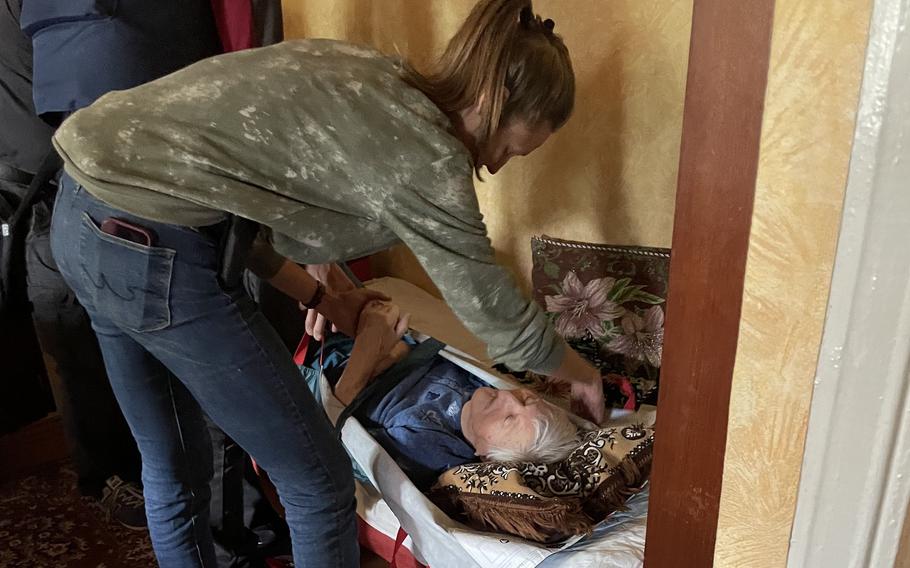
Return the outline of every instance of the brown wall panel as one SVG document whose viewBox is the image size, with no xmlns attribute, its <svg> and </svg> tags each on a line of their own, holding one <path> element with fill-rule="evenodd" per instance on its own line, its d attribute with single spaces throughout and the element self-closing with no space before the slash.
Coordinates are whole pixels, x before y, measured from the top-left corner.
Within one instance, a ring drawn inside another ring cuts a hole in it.
<svg viewBox="0 0 910 568">
<path fill-rule="evenodd" d="M 737 344 L 745 269 L 758 164 L 765 90 L 767 78 L 774 0 L 695 0 L 674 226 L 670 282 L 658 430 L 649 512 L 646 566 L 652 568 L 708 567 L 712 565 L 723 472 L 730 391 Z"/>
</svg>

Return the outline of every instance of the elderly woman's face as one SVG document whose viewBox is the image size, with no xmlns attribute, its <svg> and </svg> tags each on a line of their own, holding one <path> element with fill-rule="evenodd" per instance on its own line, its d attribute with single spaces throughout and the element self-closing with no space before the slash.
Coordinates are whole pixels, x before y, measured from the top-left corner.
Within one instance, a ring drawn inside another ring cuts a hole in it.
<svg viewBox="0 0 910 568">
<path fill-rule="evenodd" d="M 501 390 L 485 387 L 477 390 L 463 407 L 461 417 L 461 423 L 463 434 L 468 442 L 472 444 L 477 454 L 481 456 L 486 455 L 491 447 L 502 448 L 515 448 L 526 447 L 532 443 L 536 434 L 535 419 L 542 414 L 545 403 L 534 393 L 528 389 L 508 390 Z"/>
</svg>

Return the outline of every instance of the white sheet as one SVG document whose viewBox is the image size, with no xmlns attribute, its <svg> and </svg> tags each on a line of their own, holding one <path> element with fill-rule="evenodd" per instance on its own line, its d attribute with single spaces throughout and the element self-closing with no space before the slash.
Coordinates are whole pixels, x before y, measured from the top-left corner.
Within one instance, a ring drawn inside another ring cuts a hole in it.
<svg viewBox="0 0 910 568">
<path fill-rule="evenodd" d="M 636 568 L 644 566 L 644 551 L 648 501 L 648 491 L 646 490 L 630 499 L 627 505 L 630 510 L 616 513 L 596 527 L 592 534 L 564 551 L 557 552 L 542 562 L 538 568 Z"/>
</svg>

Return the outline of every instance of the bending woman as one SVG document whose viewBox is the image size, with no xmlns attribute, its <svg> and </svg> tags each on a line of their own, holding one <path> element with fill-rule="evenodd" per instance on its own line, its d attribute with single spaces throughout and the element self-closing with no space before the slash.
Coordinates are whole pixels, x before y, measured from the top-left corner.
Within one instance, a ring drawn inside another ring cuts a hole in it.
<svg viewBox="0 0 910 568">
<path fill-rule="evenodd" d="M 328 294 L 295 263 L 320 264 L 360 257 L 402 242 L 411 248 L 461 320 L 488 345 L 490 356 L 516 370 L 529 369 L 570 382 L 576 400 L 595 421 L 604 413 L 600 376 L 559 338 L 540 308 L 520 293 L 507 271 L 497 265 L 474 191 L 473 175 L 483 167 L 495 174 L 510 158 L 531 153 L 568 119 L 574 104 L 574 76 L 567 50 L 551 24 L 532 14 L 529 0 L 482 0 L 472 11 L 431 74 L 421 74 L 374 51 L 334 41 L 299 41 L 212 58 L 144 86 L 107 95 L 70 118 L 55 135 L 54 143 L 66 163 L 52 223 L 52 247 L 61 272 L 91 316 L 116 395 L 141 450 L 149 531 L 159 563 L 168 567 L 215 566 L 207 520 L 211 464 L 202 411 L 268 470 L 285 505 L 297 566 L 358 566 L 353 482 L 348 459 L 275 332 L 238 289 L 224 289 L 216 276 L 227 215 L 233 214 L 258 222 L 274 251 L 262 246 L 249 257 L 248 266 L 273 285 L 324 314 L 350 335 L 368 293 Z"/>
</svg>

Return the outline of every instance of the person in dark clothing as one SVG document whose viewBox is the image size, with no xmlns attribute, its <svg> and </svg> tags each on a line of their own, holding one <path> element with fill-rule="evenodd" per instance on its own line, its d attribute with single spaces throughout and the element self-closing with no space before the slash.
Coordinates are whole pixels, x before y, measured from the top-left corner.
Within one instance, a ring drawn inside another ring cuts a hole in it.
<svg viewBox="0 0 910 568">
<path fill-rule="evenodd" d="M 22 0 L 21 28 L 32 40 L 34 51 L 34 99 L 37 112 L 44 118 L 54 114 L 65 116 L 91 104 L 99 97 L 111 91 L 131 88 L 171 73 L 199 60 L 220 53 L 221 49 L 209 0 L 159 0 L 153 3 L 142 0 L 80 0 Z"/>
<path fill-rule="evenodd" d="M 32 100 L 32 49 L 30 41 L 19 31 L 19 17 L 22 0 L 4 0 L 0 6 L 0 82 L 4 86 L 0 93 L 0 123 L 4 124 L 0 131 L 0 164 L 4 171 L 14 168 L 25 174 L 31 175 L 35 173 L 51 146 L 50 139 L 54 131 L 52 127 L 44 123 L 36 114 Z M 20 176 L 23 181 L 28 177 Z"/>
<path fill-rule="evenodd" d="M 270 44 L 281 40 L 281 9 L 278 0 L 235 1 L 228 3 L 207 0 L 146 2 L 139 0 L 81 2 L 24 0 L 21 29 L 32 37 L 34 48 L 34 98 L 38 113 L 50 124 L 58 125 L 69 114 L 88 105 L 109 91 L 127 89 L 154 79 L 224 50 Z M 57 361 L 62 379 L 55 389 L 75 446 L 83 493 L 96 495 L 100 484 L 118 520 L 132 527 L 146 525 L 142 494 L 135 482 L 139 479 L 140 457 L 107 380 L 97 342 L 84 310 L 60 277 L 48 244 L 50 200 L 35 204 L 31 231 L 28 238 L 29 294 L 35 306 L 35 320 L 45 351 Z M 256 489 L 244 479 L 246 454 L 216 426 L 208 421 L 213 453 L 212 522 L 219 566 L 252 566 L 257 545 L 269 541 L 268 535 L 251 533 L 254 520 L 273 521 L 264 517 Z M 247 24 L 251 34 L 230 37 L 217 33 L 217 28 L 236 34 Z M 238 42 L 237 37 L 253 42 L 245 46 Z"/>
<path fill-rule="evenodd" d="M 154 79 L 221 51 L 208 0 L 95 2 L 7 0 L 3 38 L 17 37 L 19 58 L 28 62 L 16 71 L 4 61 L 11 83 L 18 86 L 24 112 L 17 113 L 21 127 L 3 130 L 4 143 L 35 162 L 49 150 L 52 131 L 69 114 L 88 105 L 106 92 L 129 88 Z M 44 354 L 54 367 L 52 387 L 76 461 L 80 493 L 101 499 L 116 519 L 129 527 L 144 527 L 146 523 L 142 494 L 138 486 L 141 464 L 138 450 L 109 385 L 99 347 L 87 315 L 59 274 L 49 243 L 50 214 L 54 195 L 45 195 L 34 204 L 25 247 L 28 298 L 32 304 L 34 325 Z M 43 138 L 39 148 L 27 142 L 28 134 Z"/>
<path fill-rule="evenodd" d="M 31 44 L 19 30 L 20 0 L 1 0 L 0 5 L 0 126 L 0 221 L 7 223 L 23 198 L 30 182 L 51 147 L 50 138 L 54 130 L 36 116 L 31 98 Z M 26 300 L 22 230 L 13 233 L 8 228 L 0 236 L 0 293 L 2 297 L 0 324 L 0 343 L 3 355 L 3 379 L 0 383 L 0 434 L 10 432 L 45 415 L 52 407 L 40 351 L 34 332 Z"/>
</svg>

